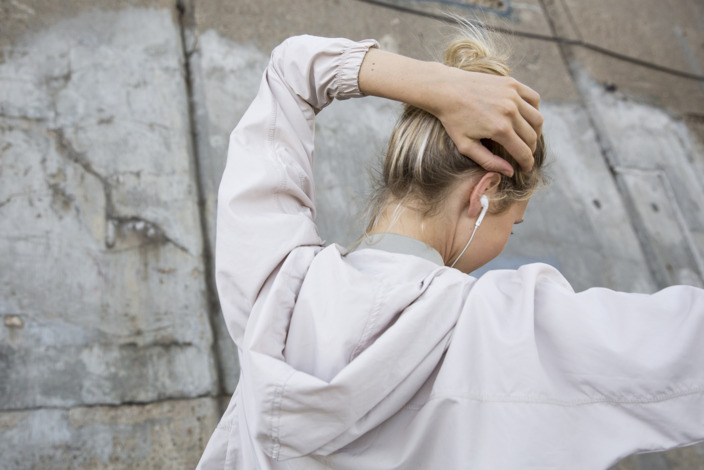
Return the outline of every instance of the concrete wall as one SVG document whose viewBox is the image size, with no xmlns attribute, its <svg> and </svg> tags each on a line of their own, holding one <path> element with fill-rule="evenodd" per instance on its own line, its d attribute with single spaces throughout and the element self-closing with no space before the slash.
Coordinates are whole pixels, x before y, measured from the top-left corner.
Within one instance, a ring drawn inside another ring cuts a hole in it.
<svg viewBox="0 0 704 470">
<path fill-rule="evenodd" d="M 0 468 L 193 468 L 238 379 L 237 353 L 223 326 L 212 278 L 216 191 L 225 160 L 227 137 L 253 96 L 272 47 L 288 36 L 303 33 L 379 39 L 386 49 L 429 59 L 447 34 L 447 27 L 430 19 L 358 1 L 300 0 L 51 2 L 7 0 L 0 4 L 0 316 Z M 444 9 L 460 14 L 481 14 L 488 21 L 523 32 L 571 39 L 573 44 L 514 37 L 514 75 L 540 92 L 552 162 L 550 188 L 536 195 L 504 254 L 492 266 L 514 266 L 537 259 L 558 266 L 577 289 L 598 286 L 648 293 L 676 282 L 704 286 L 704 81 L 652 69 L 575 44 L 580 41 L 699 76 L 704 68 L 704 5 L 697 1 L 505 0 L 446 3 Z M 369 170 L 379 158 L 399 105 L 381 100 L 367 99 L 332 104 L 319 120 L 316 165 L 320 231 L 327 240 L 349 245 L 360 233 Z M 704 447 L 631 457 L 617 465 L 617 469 L 704 468 Z M 434 13 L 439 1 L 388 0 L 389 4 Z"/>
</svg>

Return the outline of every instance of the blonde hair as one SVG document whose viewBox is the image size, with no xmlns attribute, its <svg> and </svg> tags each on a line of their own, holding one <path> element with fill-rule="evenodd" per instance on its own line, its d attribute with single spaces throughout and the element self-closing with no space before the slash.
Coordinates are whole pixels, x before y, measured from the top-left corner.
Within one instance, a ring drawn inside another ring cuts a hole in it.
<svg viewBox="0 0 704 470">
<path fill-rule="evenodd" d="M 395 202 L 398 206 L 411 204 L 425 216 L 433 215 L 441 206 L 452 186 L 459 178 L 481 173 L 485 171 L 473 161 L 460 153 L 439 120 L 429 113 L 410 105 L 406 105 L 390 137 L 383 166 L 370 206 L 370 219 L 367 232 L 372 231 L 388 204 Z M 444 64 L 463 70 L 505 76 L 509 76 L 509 69 L 506 63 L 507 57 L 498 52 L 498 47 L 486 33 L 471 25 L 466 25 L 462 30 L 462 36 L 451 42 L 444 52 Z M 522 171 L 513 157 L 500 145 L 490 140 L 482 140 L 483 144 L 493 153 L 508 161 L 514 169 L 514 175 L 510 177 L 502 175 L 496 197 L 492 199 L 491 213 L 500 213 L 507 209 L 512 203 L 529 199 L 536 187 L 543 181 L 542 168 L 545 158 L 545 146 L 541 135 L 534 156 L 534 165 L 530 171 Z"/>
</svg>

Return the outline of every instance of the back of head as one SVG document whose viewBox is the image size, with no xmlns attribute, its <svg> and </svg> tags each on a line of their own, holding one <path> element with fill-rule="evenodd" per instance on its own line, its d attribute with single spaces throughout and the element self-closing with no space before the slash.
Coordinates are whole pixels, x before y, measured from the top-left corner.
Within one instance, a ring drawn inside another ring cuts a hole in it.
<svg viewBox="0 0 704 470">
<path fill-rule="evenodd" d="M 416 208 L 425 216 L 432 215 L 438 210 L 454 183 L 460 178 L 480 174 L 485 171 L 471 160 L 460 153 L 439 120 L 432 115 L 414 106 L 406 105 L 390 137 L 382 172 L 371 208 L 371 219 L 367 230 L 371 231 L 386 206 L 391 203 L 398 203 Z M 497 47 L 487 34 L 473 26 L 466 26 L 459 37 L 451 42 L 444 52 L 445 65 L 468 71 L 505 76 L 509 76 L 509 69 L 506 63 L 507 57 L 499 52 Z M 511 203 L 528 199 L 542 180 L 542 167 L 545 157 L 545 146 L 541 135 L 534 156 L 534 167 L 529 171 L 522 171 L 513 157 L 500 145 L 490 140 L 481 141 L 489 150 L 509 162 L 515 171 L 512 177 L 502 176 L 496 197 L 492 202 L 492 214 L 504 211 Z"/>
</svg>

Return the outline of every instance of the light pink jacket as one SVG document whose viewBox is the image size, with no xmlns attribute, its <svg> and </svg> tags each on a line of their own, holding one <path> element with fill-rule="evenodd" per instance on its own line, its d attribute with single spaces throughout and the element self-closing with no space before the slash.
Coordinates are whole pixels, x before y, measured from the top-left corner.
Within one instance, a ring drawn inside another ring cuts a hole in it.
<svg viewBox="0 0 704 470">
<path fill-rule="evenodd" d="M 349 253 L 337 245 L 324 247 L 315 225 L 313 166 L 314 116 L 333 100 L 362 96 L 356 83 L 361 60 L 373 41 L 295 37 L 275 49 L 256 98 L 231 136 L 228 161 L 219 192 L 216 262 L 218 290 L 228 329 L 237 346 L 242 369 L 238 387 L 198 466 L 202 469 L 437 469 L 600 469 L 633 452 L 675 447 L 704 439 L 704 291 L 689 286 L 671 287 L 653 295 L 627 294 L 597 288 L 576 294 L 559 272 L 544 264 L 530 264 L 516 270 L 493 271 L 478 279 L 415 255 L 367 248 Z"/>
</svg>

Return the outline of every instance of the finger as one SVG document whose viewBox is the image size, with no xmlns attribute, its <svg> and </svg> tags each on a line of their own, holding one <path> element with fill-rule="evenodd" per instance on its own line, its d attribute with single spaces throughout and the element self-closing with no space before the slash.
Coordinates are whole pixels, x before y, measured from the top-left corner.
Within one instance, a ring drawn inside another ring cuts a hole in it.
<svg viewBox="0 0 704 470">
<path fill-rule="evenodd" d="M 539 110 L 540 100 L 540 95 L 536 91 L 529 87 L 519 82 L 515 82 L 518 84 L 517 91 L 520 96 L 527 102 L 537 110 Z"/>
<path fill-rule="evenodd" d="M 523 101 L 518 104 L 518 109 L 520 114 L 535 131 L 539 136 L 542 132 L 542 128 L 544 119 L 541 113 L 535 108 L 527 102 Z"/>
<path fill-rule="evenodd" d="M 524 119 L 522 115 L 517 114 L 513 121 L 513 130 L 519 137 L 530 149 L 532 154 L 534 152 L 537 146 L 538 133 L 531 125 L 528 121 Z"/>
<path fill-rule="evenodd" d="M 458 146 L 458 149 L 463 155 L 472 160 L 487 171 L 495 171 L 509 176 L 513 176 L 513 169 L 510 163 L 502 158 L 494 154 L 479 141 L 472 140 L 466 142 L 462 147 Z"/>
<path fill-rule="evenodd" d="M 534 162 L 533 153 L 528 145 L 511 127 L 508 127 L 499 132 L 492 137 L 493 140 L 503 146 L 513 157 L 524 171 L 529 171 L 532 167 Z M 531 127 L 526 124 L 524 125 L 533 132 Z"/>
</svg>

